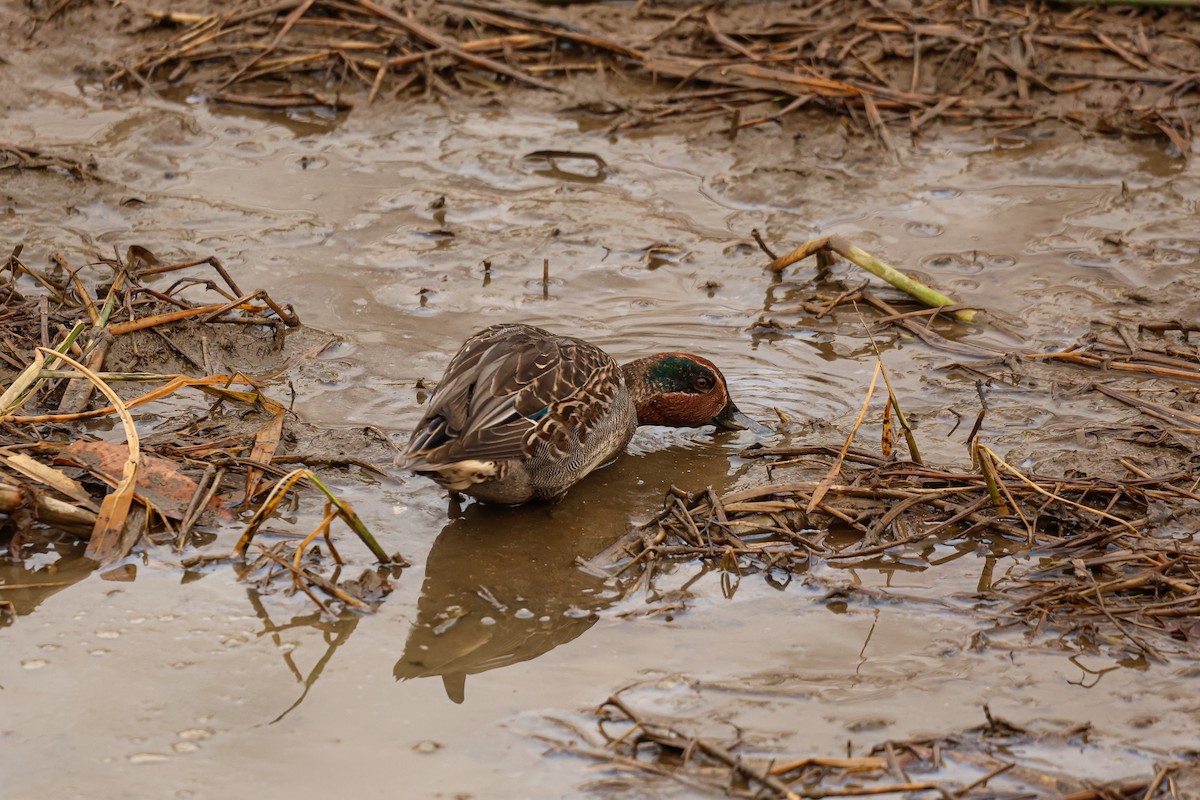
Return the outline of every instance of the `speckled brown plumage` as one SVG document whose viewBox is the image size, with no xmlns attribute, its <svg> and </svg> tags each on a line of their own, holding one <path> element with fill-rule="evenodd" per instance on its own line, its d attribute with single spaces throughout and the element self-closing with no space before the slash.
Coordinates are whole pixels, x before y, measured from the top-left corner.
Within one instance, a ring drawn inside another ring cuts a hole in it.
<svg viewBox="0 0 1200 800">
<path fill-rule="evenodd" d="M 712 423 L 741 427 L 731 421 L 737 409 L 729 399 L 724 377 L 710 361 L 681 353 L 662 353 L 619 367 L 607 353 L 590 343 L 523 324 L 502 324 L 485 329 L 468 339 L 452 359 L 399 463 L 438 482 L 442 486 L 489 502 L 512 503 L 560 498 L 573 483 L 622 452 L 638 424 L 696 426 Z"/>
</svg>

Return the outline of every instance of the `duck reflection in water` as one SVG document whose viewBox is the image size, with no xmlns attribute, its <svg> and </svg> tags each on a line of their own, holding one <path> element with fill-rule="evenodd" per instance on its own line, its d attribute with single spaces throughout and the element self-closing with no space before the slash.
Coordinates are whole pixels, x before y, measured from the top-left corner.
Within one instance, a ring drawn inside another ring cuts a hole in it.
<svg viewBox="0 0 1200 800">
<path fill-rule="evenodd" d="M 630 522 L 649 517 L 661 507 L 662 498 L 672 484 L 711 487 L 723 493 L 737 477 L 730 474 L 726 443 L 703 434 L 688 442 L 648 442 L 647 451 L 630 453 L 575 487 L 562 504 L 513 507 L 470 504 L 444 527 L 429 552 L 417 615 L 394 673 L 397 679 L 441 676 L 451 701 L 464 700 L 466 676 L 530 660 L 579 637 L 595 623 L 599 615 L 622 598 L 622 586 L 581 569 L 578 560 L 595 556 L 622 536 Z"/>
<path fill-rule="evenodd" d="M 448 697 L 457 704 L 464 701 L 466 676 L 530 660 L 580 636 L 597 621 L 598 613 L 618 600 L 619 588 L 579 568 L 576 557 L 600 551 L 612 536 L 603 532 L 608 526 L 588 522 L 586 512 L 561 506 L 510 508 L 485 507 L 473 504 L 443 529 L 430 550 L 416 619 L 393 673 L 398 680 L 441 675 Z"/>
</svg>

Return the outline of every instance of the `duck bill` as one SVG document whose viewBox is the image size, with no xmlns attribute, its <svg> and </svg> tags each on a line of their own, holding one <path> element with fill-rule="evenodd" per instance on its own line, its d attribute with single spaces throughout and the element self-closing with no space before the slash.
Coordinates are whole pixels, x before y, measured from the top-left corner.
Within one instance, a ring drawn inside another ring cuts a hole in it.
<svg viewBox="0 0 1200 800">
<path fill-rule="evenodd" d="M 760 436 L 772 434 L 771 430 L 740 411 L 731 401 L 713 421 L 718 429 L 731 430 L 748 430 L 754 434 Z"/>
<path fill-rule="evenodd" d="M 753 428 L 759 425 L 739 410 L 734 403 L 729 402 L 721 412 L 713 419 L 713 423 L 720 429 L 729 430 L 744 430 Z"/>
</svg>

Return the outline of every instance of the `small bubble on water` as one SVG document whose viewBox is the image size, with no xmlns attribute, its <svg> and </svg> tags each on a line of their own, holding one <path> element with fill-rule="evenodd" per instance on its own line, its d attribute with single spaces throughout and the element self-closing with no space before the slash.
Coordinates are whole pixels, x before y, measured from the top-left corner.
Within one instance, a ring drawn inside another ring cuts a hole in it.
<svg viewBox="0 0 1200 800">
<path fill-rule="evenodd" d="M 212 737 L 216 733 L 212 729 L 201 727 L 184 729 L 177 732 L 177 736 L 181 739 L 194 741 L 207 739 Z"/>
<path fill-rule="evenodd" d="M 1178 252 L 1167 252 L 1160 255 L 1157 259 L 1162 263 L 1173 266 L 1189 264 L 1195 261 L 1195 257 L 1186 253 Z"/>
<path fill-rule="evenodd" d="M 160 763 L 168 760 L 169 756 L 159 753 L 143 752 L 130 755 L 127 759 L 132 763 L 137 764 Z"/>
<path fill-rule="evenodd" d="M 119 631 L 106 629 L 104 630 L 98 630 L 95 634 L 97 638 L 106 639 L 116 639 L 121 635 Z"/>
<path fill-rule="evenodd" d="M 493 617 L 489 616 L 485 616 L 480 619 L 480 624 L 486 626 L 491 626 L 497 624 L 497 621 Z"/>
<path fill-rule="evenodd" d="M 1076 252 L 1068 255 L 1067 259 L 1069 263 L 1075 266 L 1101 268 L 1110 266 L 1113 262 L 1112 259 L 1099 255 L 1081 252 Z"/>
<path fill-rule="evenodd" d="M 49 661 L 44 659 L 28 659 L 20 662 L 23 668 L 29 670 L 35 670 L 43 668 L 49 664 Z"/>
<path fill-rule="evenodd" d="M 944 226 L 934 223 L 914 222 L 910 222 L 905 225 L 905 230 L 912 235 L 927 238 L 931 238 L 941 235 L 945 230 Z"/>
<path fill-rule="evenodd" d="M 200 745 L 195 742 L 189 741 L 183 741 L 179 742 L 175 742 L 172 746 L 173 750 L 178 753 L 190 753 L 200 750 Z"/>
<path fill-rule="evenodd" d="M 424 740 L 414 743 L 411 749 L 415 752 L 425 754 L 431 754 L 442 748 L 441 744 L 437 742 L 429 740 Z"/>
<path fill-rule="evenodd" d="M 939 269 L 960 268 L 966 266 L 956 256 L 947 254 L 941 254 L 927 257 L 922 263 L 930 267 Z"/>
<path fill-rule="evenodd" d="M 60 645 L 53 643 L 45 643 L 40 645 L 39 644 L 39 649 L 45 651 L 52 651 L 56 650 L 61 649 Z"/>
<path fill-rule="evenodd" d="M 534 617 L 533 612 L 528 609 L 523 607 L 519 609 L 514 613 L 514 617 L 521 619 L 530 619 Z"/>
<path fill-rule="evenodd" d="M 107 648 L 95 648 L 88 650 L 88 654 L 95 656 L 104 656 L 112 652 Z"/>
</svg>

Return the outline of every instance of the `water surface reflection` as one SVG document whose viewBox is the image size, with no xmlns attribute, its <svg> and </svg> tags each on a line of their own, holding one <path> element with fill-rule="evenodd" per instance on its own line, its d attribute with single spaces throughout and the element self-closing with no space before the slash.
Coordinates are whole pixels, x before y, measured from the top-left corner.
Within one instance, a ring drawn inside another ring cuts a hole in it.
<svg viewBox="0 0 1200 800">
<path fill-rule="evenodd" d="M 617 594 L 600 579 L 576 567 L 575 560 L 599 526 L 571 512 L 552 508 L 500 509 L 471 504 L 439 534 L 429 554 L 417 614 L 394 672 L 396 679 L 441 676 L 448 696 L 456 703 L 464 701 L 466 676 L 532 659 L 580 636 L 597 620 L 596 613 L 614 603 Z"/>
<path fill-rule="evenodd" d="M 531 660 L 582 635 L 598 620 L 598 614 L 621 598 L 619 586 L 580 568 L 579 562 L 603 550 L 625 531 L 617 519 L 631 519 L 638 509 L 651 509 L 674 478 L 703 472 L 719 490 L 732 484 L 724 435 L 715 440 L 700 433 L 696 441 L 682 442 L 642 455 L 628 455 L 574 487 L 562 503 L 508 508 L 471 503 L 460 511 L 452 507 L 451 518 L 429 549 L 416 617 L 393 673 L 398 680 L 439 676 L 451 701 L 464 702 L 466 676 Z"/>
</svg>

